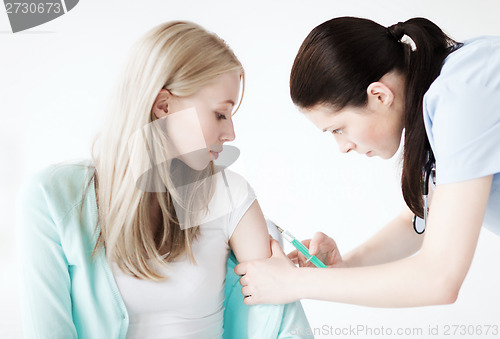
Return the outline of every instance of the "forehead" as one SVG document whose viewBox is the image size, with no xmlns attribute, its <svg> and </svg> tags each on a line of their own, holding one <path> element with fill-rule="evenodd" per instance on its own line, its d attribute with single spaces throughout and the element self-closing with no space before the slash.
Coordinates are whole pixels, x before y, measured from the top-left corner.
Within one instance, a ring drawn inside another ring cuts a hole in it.
<svg viewBox="0 0 500 339">
<path fill-rule="evenodd" d="M 202 97 L 216 103 L 224 102 L 224 104 L 228 104 L 224 101 L 231 100 L 232 102 L 236 102 L 238 98 L 240 87 L 240 75 L 238 71 L 234 71 L 221 74 L 216 77 L 200 90 L 198 94 Z"/>
<path fill-rule="evenodd" d="M 323 130 L 331 125 L 336 122 L 339 118 L 339 111 L 335 111 L 330 107 L 322 104 L 318 104 L 310 108 L 299 108 L 299 111 L 303 113 L 314 125 Z"/>
</svg>

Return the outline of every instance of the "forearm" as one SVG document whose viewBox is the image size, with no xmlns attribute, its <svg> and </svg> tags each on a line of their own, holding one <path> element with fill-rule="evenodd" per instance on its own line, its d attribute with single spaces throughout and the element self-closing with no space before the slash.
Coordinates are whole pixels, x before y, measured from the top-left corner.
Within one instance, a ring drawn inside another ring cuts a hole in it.
<svg viewBox="0 0 500 339">
<path fill-rule="evenodd" d="M 326 269 L 304 268 L 298 268 L 294 271 L 295 291 L 294 291 L 296 299 L 314 299 L 377 307 L 409 307 L 453 303 L 458 293 L 458 289 L 449 286 L 457 286 L 450 279 L 448 274 L 439 269 L 437 265 L 429 265 L 425 257 L 418 255 L 390 263 L 373 266 L 349 268 L 330 268 Z"/>
<path fill-rule="evenodd" d="M 405 258 L 414 254 L 421 248 L 424 236 L 416 233 L 413 229 L 411 222 L 411 215 L 406 211 L 404 211 L 368 240 L 342 257 L 346 267 L 355 267 L 376 265 L 390 262 Z"/>
</svg>

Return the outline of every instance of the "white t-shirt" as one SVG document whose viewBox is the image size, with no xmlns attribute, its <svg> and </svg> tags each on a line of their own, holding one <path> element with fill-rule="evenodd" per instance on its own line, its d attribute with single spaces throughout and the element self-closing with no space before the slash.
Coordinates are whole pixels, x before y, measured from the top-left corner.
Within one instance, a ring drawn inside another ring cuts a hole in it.
<svg viewBox="0 0 500 339">
<path fill-rule="evenodd" d="M 463 46 L 447 57 L 440 74 L 432 84 L 424 97 L 423 108 L 425 128 L 436 160 L 436 175 L 437 185 L 458 182 L 493 174 L 493 181 L 484 222 L 485 227 L 500 235 L 500 37 L 482 37 L 466 41 Z"/>
<path fill-rule="evenodd" d="M 156 282 L 134 278 L 122 272 L 115 262 L 111 263 L 112 270 L 119 289 L 128 311 L 130 320 L 127 338 L 182 338 L 186 339 L 213 338 L 221 338 L 223 331 L 223 307 L 226 264 L 230 249 L 228 242 L 239 221 L 256 198 L 253 190 L 241 176 L 227 169 L 216 174 L 217 185 L 214 195 L 209 205 L 209 211 L 220 214 L 221 208 L 229 212 L 214 218 L 208 217 L 200 226 L 200 235 L 191 245 L 197 265 L 192 264 L 186 254 L 169 265 L 169 270 L 162 271 L 169 279 L 163 282 Z"/>
</svg>

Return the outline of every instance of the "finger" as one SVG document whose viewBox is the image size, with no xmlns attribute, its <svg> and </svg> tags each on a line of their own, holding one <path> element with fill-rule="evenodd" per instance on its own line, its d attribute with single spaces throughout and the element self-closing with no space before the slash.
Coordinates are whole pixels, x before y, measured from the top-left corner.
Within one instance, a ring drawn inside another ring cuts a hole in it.
<svg viewBox="0 0 500 339">
<path fill-rule="evenodd" d="M 241 288 L 241 292 L 244 297 L 252 296 L 251 295 L 251 294 L 249 286 L 244 286 Z"/>
<path fill-rule="evenodd" d="M 291 262 L 295 264 L 295 265 L 298 264 L 298 256 L 297 256 L 290 258 L 289 256 L 288 259 L 291 260 Z"/>
<path fill-rule="evenodd" d="M 299 267 L 304 267 L 306 264 L 306 260 L 307 260 L 305 256 L 303 254 L 299 252 L 298 255 L 298 261 Z"/>
<path fill-rule="evenodd" d="M 236 267 L 234 269 L 235 274 L 242 276 L 247 273 L 247 268 L 245 263 L 243 263 L 236 265 Z"/>
<path fill-rule="evenodd" d="M 296 266 L 298 263 L 298 250 L 293 250 L 295 251 L 290 252 L 287 256 L 289 260 L 291 260 Z"/>
<path fill-rule="evenodd" d="M 308 239 L 301 241 L 302 244 L 309 248 L 311 240 L 312 239 Z"/>
<path fill-rule="evenodd" d="M 253 297 L 251 296 L 247 296 L 249 297 L 245 297 L 243 300 L 245 304 L 251 306 L 251 305 L 255 305 L 256 303 Z"/>
<path fill-rule="evenodd" d="M 298 250 L 295 250 L 287 254 L 287 257 L 293 261 L 295 259 L 296 261 L 298 254 Z"/>
<path fill-rule="evenodd" d="M 329 239 L 332 239 L 322 232 L 316 232 L 313 236 L 313 237 L 309 244 L 309 252 L 312 256 L 316 254 L 318 249 L 322 243 L 331 240 Z"/>
<path fill-rule="evenodd" d="M 245 275 L 243 276 L 239 279 L 239 283 L 243 286 L 247 285 L 246 277 Z"/>
<path fill-rule="evenodd" d="M 299 267 L 314 267 L 316 266 L 301 253 L 298 255 L 299 261 L 298 259 L 299 265 Z"/>
</svg>

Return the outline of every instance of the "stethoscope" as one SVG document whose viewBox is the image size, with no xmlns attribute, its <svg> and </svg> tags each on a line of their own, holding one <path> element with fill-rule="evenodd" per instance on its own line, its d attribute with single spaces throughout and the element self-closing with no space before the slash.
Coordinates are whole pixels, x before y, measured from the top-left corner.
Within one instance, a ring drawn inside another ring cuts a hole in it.
<svg viewBox="0 0 500 339">
<path fill-rule="evenodd" d="M 429 152 L 428 159 L 423 169 L 423 174 L 424 178 L 423 185 L 423 190 L 424 212 L 424 217 L 423 219 L 415 215 L 414 214 L 413 221 L 413 228 L 417 234 L 421 234 L 425 232 L 426 225 L 428 212 L 428 204 L 429 184 L 431 177 L 434 186 L 435 184 L 435 175 L 436 169 L 435 160 L 432 152 Z"/>
</svg>

